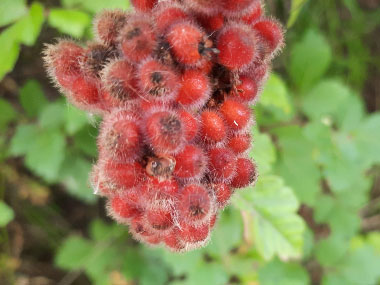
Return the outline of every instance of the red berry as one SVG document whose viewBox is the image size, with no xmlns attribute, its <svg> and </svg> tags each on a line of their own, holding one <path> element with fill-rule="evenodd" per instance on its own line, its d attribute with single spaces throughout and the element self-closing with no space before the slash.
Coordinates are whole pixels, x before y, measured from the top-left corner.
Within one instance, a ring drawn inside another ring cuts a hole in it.
<svg viewBox="0 0 380 285">
<path fill-rule="evenodd" d="M 196 179 L 200 178 L 203 174 L 207 165 L 206 157 L 201 149 L 193 145 L 187 145 L 180 153 L 175 156 L 176 164 L 175 168 L 174 173 L 178 178 L 191 179 Z"/>
<path fill-rule="evenodd" d="M 143 93 L 143 96 L 149 101 L 152 99 L 164 102 L 168 102 L 174 99 L 178 91 L 179 85 L 179 80 L 175 72 L 168 67 L 162 64 L 158 61 L 154 59 L 150 58 L 141 64 L 138 71 L 138 75 L 140 87 L 140 89 Z"/>
<path fill-rule="evenodd" d="M 116 45 L 119 32 L 126 23 L 128 18 L 128 14 L 120 10 L 104 10 L 96 15 L 94 23 L 94 32 L 97 39 L 102 42 L 106 45 Z"/>
<path fill-rule="evenodd" d="M 212 15 L 218 13 L 219 10 L 220 0 L 184 0 L 185 4 L 189 6 L 190 8 L 198 13 L 200 13 L 208 15 Z"/>
<path fill-rule="evenodd" d="M 180 110 L 179 113 L 179 115 L 185 126 L 185 136 L 187 141 L 192 141 L 196 136 L 198 132 L 199 127 L 198 125 L 198 121 L 193 115 L 188 112 L 184 110 Z"/>
<path fill-rule="evenodd" d="M 145 181 L 141 187 L 141 190 L 142 194 L 149 196 L 157 196 L 154 198 L 163 199 L 169 199 L 174 198 L 177 196 L 179 189 L 178 183 L 177 182 L 174 178 L 168 179 L 163 180 L 158 178 L 150 178 Z"/>
<path fill-rule="evenodd" d="M 197 225 L 205 223 L 210 217 L 213 212 L 213 201 L 210 195 L 207 190 L 203 186 L 196 184 L 189 184 L 182 189 L 181 195 L 180 199 L 178 203 L 178 210 L 179 218 L 188 224 Z"/>
<path fill-rule="evenodd" d="M 151 228 L 155 231 L 160 231 L 158 232 L 164 231 L 169 229 L 173 226 L 173 222 L 172 213 L 171 209 L 156 208 L 154 209 L 148 209 L 146 212 L 146 218 L 147 222 Z"/>
<path fill-rule="evenodd" d="M 111 215 L 117 219 L 126 222 L 125 220 L 134 218 L 142 216 L 143 210 L 141 204 L 140 197 L 137 191 L 133 190 L 128 190 L 128 191 L 118 195 L 114 195 L 114 196 L 110 198 L 109 209 Z"/>
<path fill-rule="evenodd" d="M 81 68 L 85 76 L 88 76 L 96 78 L 100 77 L 100 73 L 106 64 L 111 58 L 115 56 L 115 50 L 107 46 L 101 44 L 93 43 L 87 46 L 87 48 L 84 52 L 83 56 L 80 58 L 80 62 Z"/>
<path fill-rule="evenodd" d="M 205 29 L 209 32 L 214 32 L 219 30 L 223 27 L 225 20 L 223 15 L 222 14 L 218 14 L 209 16 L 210 15 L 205 15 L 201 14 L 200 16 L 199 14 L 198 20 Z"/>
<path fill-rule="evenodd" d="M 228 99 L 221 105 L 220 109 L 220 113 L 221 112 L 227 124 L 231 129 L 236 130 L 241 130 L 245 128 L 249 123 L 251 118 L 251 112 L 252 112 L 248 106 L 235 100 L 229 99 Z"/>
<path fill-rule="evenodd" d="M 216 198 L 219 208 L 222 209 L 227 205 L 232 194 L 232 190 L 231 189 L 227 184 L 223 183 L 218 183 L 216 184 L 212 184 L 211 186 L 215 193 Z"/>
<path fill-rule="evenodd" d="M 116 60 L 106 65 L 102 72 L 102 81 L 104 88 L 108 93 L 110 95 L 113 106 L 124 106 L 128 102 L 138 97 L 137 82 L 135 75 L 135 69 L 132 65 L 127 62 L 123 60 Z"/>
<path fill-rule="evenodd" d="M 209 151 L 209 163 L 210 167 L 209 168 L 211 177 L 216 181 L 224 182 L 228 181 L 232 179 L 236 172 L 236 157 L 230 149 L 226 148 L 214 148 Z"/>
<path fill-rule="evenodd" d="M 263 10 L 261 0 L 254 0 L 250 6 L 244 14 L 243 13 L 242 19 L 245 23 L 250 24 L 251 24 L 258 20 L 262 16 L 263 12 Z"/>
<path fill-rule="evenodd" d="M 179 252 L 183 250 L 185 247 L 185 245 L 181 240 L 179 236 L 179 230 L 180 229 L 176 228 L 174 229 L 164 237 L 164 242 L 169 249 L 175 252 Z"/>
<path fill-rule="evenodd" d="M 264 43 L 265 53 L 271 56 L 271 55 L 275 54 L 278 50 L 282 48 L 284 39 L 283 31 L 281 25 L 277 21 L 269 19 L 264 19 L 254 23 L 253 28 L 257 33 L 263 43 Z"/>
<path fill-rule="evenodd" d="M 182 84 L 179 90 L 176 101 L 186 107 L 198 107 L 198 108 L 202 107 L 209 98 L 211 90 L 208 78 L 202 71 L 196 70 L 186 70 L 182 76 L 181 84 Z"/>
<path fill-rule="evenodd" d="M 129 114 L 129 112 L 116 110 L 107 117 L 106 117 L 101 126 L 98 144 L 101 152 L 106 158 L 111 158 L 117 161 L 122 162 L 133 161 L 140 155 L 141 145 L 141 137 L 139 129 L 136 123 L 136 119 Z"/>
<path fill-rule="evenodd" d="M 233 15 L 240 14 L 246 9 L 250 6 L 253 0 L 221 0 L 222 4 L 223 12 L 227 15 Z"/>
<path fill-rule="evenodd" d="M 226 67 L 232 70 L 236 70 L 243 69 L 247 67 L 252 63 L 255 58 L 256 54 L 256 42 L 254 34 L 250 29 L 250 28 L 242 24 L 233 24 L 224 28 L 221 32 L 218 38 L 217 48 L 220 52 L 218 56 L 220 63 Z"/>
<path fill-rule="evenodd" d="M 121 45 L 121 49 L 125 58 L 135 63 L 138 63 L 142 60 L 150 56 L 154 49 L 156 45 L 156 39 L 152 24 L 149 18 L 145 17 L 142 15 L 137 15 L 134 17 L 129 19 L 126 25 L 120 30 L 119 39 Z"/>
<path fill-rule="evenodd" d="M 203 225 L 198 227 L 188 224 L 181 224 L 181 227 L 179 231 L 178 231 L 180 239 L 187 243 L 195 243 L 202 242 L 206 241 L 209 236 L 210 229 L 208 224 Z M 202 247 L 203 244 L 198 245 Z"/>
<path fill-rule="evenodd" d="M 241 134 L 235 134 L 231 137 L 230 138 L 228 144 L 228 148 L 230 148 L 234 153 L 239 154 L 244 152 L 248 150 L 251 145 L 251 137 L 249 133 Z"/>
<path fill-rule="evenodd" d="M 161 33 L 165 32 L 168 27 L 177 22 L 183 20 L 187 20 L 188 16 L 184 9 L 178 3 L 172 2 L 160 2 L 153 12 L 155 20 L 155 25 L 158 32 Z"/>
<path fill-rule="evenodd" d="M 146 129 L 146 135 L 153 149 L 160 153 L 174 153 L 179 151 L 182 149 L 185 138 L 185 134 L 184 125 L 182 121 L 178 115 L 174 112 L 170 111 L 157 111 L 149 116 L 146 121 L 145 125 Z"/>
<path fill-rule="evenodd" d="M 119 163 L 112 160 L 109 160 L 104 162 L 102 169 L 104 173 L 103 174 L 106 178 L 107 182 L 111 184 L 115 187 L 121 189 L 119 190 L 128 189 L 137 186 L 142 180 L 144 176 L 143 169 L 140 164 L 136 162 L 132 163 Z"/>
<path fill-rule="evenodd" d="M 207 110 L 202 112 L 201 117 L 201 129 L 202 139 L 203 137 L 206 141 L 215 142 L 219 142 L 223 141 L 226 137 L 226 130 L 223 118 L 216 112 L 209 110 Z"/>
<path fill-rule="evenodd" d="M 147 158 L 146 173 L 151 176 L 156 177 L 160 179 L 166 178 L 170 178 L 174 170 L 176 163 L 176 162 L 175 158 L 169 155 L 157 155 L 159 156 L 149 157 Z"/>
<path fill-rule="evenodd" d="M 203 61 L 207 60 L 213 52 L 212 45 L 212 41 L 208 40 L 204 32 L 200 28 L 193 24 L 185 21 L 175 24 L 169 28 L 167 35 L 167 39 L 169 44 L 170 44 L 171 50 L 178 61 L 183 64 L 192 66 L 201 65 Z"/>
<path fill-rule="evenodd" d="M 256 167 L 250 159 L 244 158 L 238 158 L 237 163 L 237 171 L 236 175 L 232 181 L 230 185 L 231 187 L 238 188 L 243 188 L 248 186 L 253 183 L 256 179 L 257 175 L 256 171 Z"/>
<path fill-rule="evenodd" d="M 151 11 L 156 4 L 157 4 L 158 0 L 131 0 L 132 4 L 135 8 L 135 9 L 143 12 L 147 12 Z"/>
<path fill-rule="evenodd" d="M 236 90 L 232 93 L 233 96 L 245 102 L 251 102 L 256 98 L 258 91 L 258 89 L 256 81 L 251 78 L 247 76 L 241 76 L 240 79 L 240 84 L 236 86 Z"/>
</svg>

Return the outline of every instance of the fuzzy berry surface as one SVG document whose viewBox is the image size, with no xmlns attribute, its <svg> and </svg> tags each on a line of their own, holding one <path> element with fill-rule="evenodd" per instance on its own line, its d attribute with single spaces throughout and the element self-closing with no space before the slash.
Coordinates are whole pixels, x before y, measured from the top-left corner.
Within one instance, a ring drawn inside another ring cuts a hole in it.
<svg viewBox="0 0 380 285">
<path fill-rule="evenodd" d="M 230 198 L 241 188 L 252 187 L 258 177 L 256 164 L 248 155 L 254 140 L 251 134 L 251 127 L 255 122 L 251 106 L 257 101 L 271 67 L 271 62 L 284 45 L 283 27 L 276 21 L 265 15 L 261 0 L 170 0 L 166 1 L 150 0 L 132 0 L 135 11 L 106 10 L 99 13 L 94 20 L 95 39 L 85 46 L 72 40 L 62 39 L 45 47 L 44 56 L 47 72 L 56 85 L 73 105 L 92 114 L 100 115 L 102 119 L 98 140 L 99 157 L 90 176 L 90 181 L 95 193 L 105 198 L 108 214 L 118 222 L 127 226 L 134 239 L 151 246 L 161 246 L 175 252 L 185 252 L 202 247 L 208 242 L 220 212 L 229 205 Z"/>
</svg>

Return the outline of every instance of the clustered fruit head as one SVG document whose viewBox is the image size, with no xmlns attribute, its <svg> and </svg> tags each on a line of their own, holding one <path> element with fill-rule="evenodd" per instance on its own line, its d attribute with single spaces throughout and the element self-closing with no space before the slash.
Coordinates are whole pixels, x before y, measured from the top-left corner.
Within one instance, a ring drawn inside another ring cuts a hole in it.
<svg viewBox="0 0 380 285">
<path fill-rule="evenodd" d="M 50 76 L 72 104 L 86 111 L 103 116 L 98 141 L 99 159 L 91 173 L 91 184 L 97 194 L 106 197 L 108 214 L 120 223 L 128 225 L 133 237 L 149 245 L 163 245 L 173 251 L 182 252 L 201 247 L 207 242 L 217 219 L 218 212 L 228 205 L 231 196 L 236 190 L 253 184 L 257 176 L 256 165 L 247 155 L 252 143 L 250 130 L 254 120 L 250 106 L 256 101 L 270 68 L 271 61 L 283 46 L 283 29 L 278 22 L 263 15 L 263 7 L 260 0 L 173 0 L 169 1 L 147 0 L 131 0 L 136 10 L 131 12 L 115 10 L 99 12 L 94 22 L 95 40 L 84 46 L 70 40 L 59 40 L 56 44 L 47 46 L 44 59 Z"/>
</svg>

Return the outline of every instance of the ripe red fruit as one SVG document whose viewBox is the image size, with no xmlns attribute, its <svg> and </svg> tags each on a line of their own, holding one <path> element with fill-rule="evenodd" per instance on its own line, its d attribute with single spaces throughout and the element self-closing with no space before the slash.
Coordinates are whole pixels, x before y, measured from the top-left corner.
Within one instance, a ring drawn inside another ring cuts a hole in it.
<svg viewBox="0 0 380 285">
<path fill-rule="evenodd" d="M 220 0 L 184 0 L 185 4 L 191 8 L 193 10 L 199 13 L 207 15 L 212 15 L 218 13 L 219 10 Z"/>
<path fill-rule="evenodd" d="M 173 178 L 168 179 L 164 179 L 153 177 L 149 177 L 143 184 L 140 189 L 142 195 L 146 195 L 149 197 L 154 197 L 160 199 L 169 199 L 174 198 L 178 195 L 179 187 L 177 181 Z"/>
<path fill-rule="evenodd" d="M 230 148 L 234 153 L 239 154 L 244 152 L 248 150 L 251 145 L 251 137 L 249 133 L 243 133 L 241 134 L 235 134 L 230 137 L 228 144 L 228 148 Z"/>
<path fill-rule="evenodd" d="M 221 1 L 222 3 L 223 13 L 227 15 L 228 16 L 237 15 L 235 14 L 240 14 L 246 9 L 250 6 L 253 0 L 223 0 Z"/>
<path fill-rule="evenodd" d="M 150 115 L 147 119 L 145 125 L 146 131 L 146 135 L 149 140 L 151 147 L 159 153 L 175 153 L 181 150 L 183 146 L 185 139 L 185 133 L 184 124 L 179 116 L 175 112 L 162 110 L 164 111 L 158 111 Z"/>
<path fill-rule="evenodd" d="M 113 159 L 114 161 L 125 162 L 132 161 L 139 157 L 141 148 L 141 137 L 139 129 L 136 123 L 136 119 L 127 112 L 124 111 L 117 110 L 105 118 L 102 124 L 98 142 L 100 152 L 104 157 Z"/>
<path fill-rule="evenodd" d="M 116 45 L 118 35 L 120 30 L 126 23 L 128 18 L 128 14 L 123 11 L 119 10 L 104 10 L 99 13 L 95 18 L 94 23 L 94 33 L 96 38 L 104 44 L 108 46 L 112 45 Z"/>
<path fill-rule="evenodd" d="M 152 24 L 149 18 L 145 17 L 142 15 L 137 15 L 128 19 L 127 24 L 120 30 L 119 39 L 121 45 L 121 49 L 125 58 L 135 63 L 138 63 L 151 55 L 156 45 L 156 39 Z"/>
<path fill-rule="evenodd" d="M 181 196 L 178 205 L 178 214 L 180 219 L 184 222 L 188 224 L 194 225 L 198 225 L 203 224 L 208 221 L 214 210 L 213 205 L 214 202 L 211 197 L 206 188 L 199 184 L 189 184 L 182 189 Z"/>
<path fill-rule="evenodd" d="M 207 110 L 202 112 L 201 117 L 201 129 L 202 139 L 203 137 L 206 141 L 213 142 L 219 142 L 223 141 L 226 137 L 226 129 L 223 118 L 216 112 L 211 110 Z"/>
<path fill-rule="evenodd" d="M 137 10 L 144 12 L 148 12 L 153 9 L 153 7 L 157 4 L 158 0 L 131 0 L 132 4 L 135 8 Z"/>
<path fill-rule="evenodd" d="M 228 99 L 221 105 L 220 110 L 227 124 L 231 129 L 236 130 L 241 130 L 245 128 L 249 123 L 251 119 L 251 112 L 250 108 L 246 105 L 235 100 L 229 99 Z"/>
<path fill-rule="evenodd" d="M 255 59 L 257 51 L 256 50 L 256 42 L 254 34 L 251 29 L 247 26 L 243 24 L 231 24 L 223 29 L 220 33 L 218 39 L 217 48 L 220 52 L 218 56 L 220 63 L 226 67 L 232 70 L 239 70 L 247 68 L 253 61 Z"/>
<path fill-rule="evenodd" d="M 102 44 L 92 43 L 85 50 L 83 55 L 80 59 L 80 63 L 81 69 L 85 76 L 95 77 L 100 77 L 100 72 L 105 64 L 110 60 L 110 58 L 114 56 L 115 51 L 111 48 Z"/>
<path fill-rule="evenodd" d="M 186 70 L 182 76 L 181 83 L 182 84 L 179 90 L 176 101 L 180 104 L 190 108 L 193 107 L 197 108 L 202 107 L 209 98 L 211 90 L 208 78 L 202 71 L 196 70 Z"/>
<path fill-rule="evenodd" d="M 284 39 L 283 31 L 281 25 L 277 21 L 270 19 L 264 19 L 254 23 L 253 27 L 259 37 L 260 37 L 261 41 L 264 45 L 266 55 L 272 56 L 278 52 L 282 48 Z"/>
<path fill-rule="evenodd" d="M 199 245 L 195 245 L 195 248 L 200 247 L 204 245 L 202 242 L 206 242 L 209 236 L 210 228 L 211 227 L 207 224 L 200 226 L 195 226 L 188 224 L 181 224 L 181 227 L 178 233 L 182 241 L 193 244 L 196 243 L 200 243 Z M 191 246 L 188 243 L 187 246 Z"/>
<path fill-rule="evenodd" d="M 115 195 L 110 198 L 108 208 L 110 215 L 122 222 L 128 222 L 128 220 L 134 218 L 139 217 L 143 214 L 143 210 L 138 192 L 134 190 L 130 190 L 120 194 Z"/>
<path fill-rule="evenodd" d="M 164 102 L 168 102 L 174 99 L 178 91 L 179 85 L 179 80 L 175 72 L 155 59 L 149 58 L 140 65 L 138 71 L 137 75 L 139 79 L 140 90 L 143 92 L 143 96 L 145 97 L 147 101 L 156 100 Z"/>
<path fill-rule="evenodd" d="M 263 13 L 263 9 L 262 5 L 261 0 L 254 0 L 250 6 L 244 14 L 243 13 L 242 19 L 245 23 L 250 24 L 251 24 L 260 19 Z"/>
<path fill-rule="evenodd" d="M 243 188 L 248 186 L 253 183 L 256 179 L 257 178 L 256 167 L 250 159 L 244 158 L 238 158 L 237 163 L 237 170 L 236 175 L 233 179 L 230 185 L 231 187 L 238 188 Z"/>
<path fill-rule="evenodd" d="M 179 178 L 190 179 L 196 179 L 201 178 L 204 173 L 205 169 L 206 169 L 207 163 L 206 157 L 203 152 L 200 148 L 193 145 L 186 145 L 182 151 L 175 156 L 176 165 L 175 166 L 174 175 Z"/>
<path fill-rule="evenodd" d="M 170 44 L 171 50 L 177 60 L 181 63 L 185 65 L 194 66 L 201 65 L 203 61 L 208 60 L 212 56 L 213 52 L 212 45 L 212 41 L 208 40 L 204 32 L 197 26 L 189 22 L 185 21 L 173 25 L 169 29 L 166 37 L 169 44 Z"/>
<path fill-rule="evenodd" d="M 212 184 L 211 187 L 215 193 L 217 203 L 219 208 L 222 209 L 227 205 L 232 194 L 232 190 L 227 184 L 223 183 L 219 183 L 215 184 Z"/>
<path fill-rule="evenodd" d="M 203 15 L 199 15 L 198 19 L 200 22 L 203 28 L 204 28 L 209 32 L 214 32 L 219 30 L 223 27 L 225 20 L 223 15 L 221 14 L 211 15 L 205 15 L 201 14 Z"/>
<path fill-rule="evenodd" d="M 146 219 L 147 223 L 153 231 L 163 232 L 164 231 L 169 229 L 173 226 L 172 209 L 168 208 L 169 209 L 159 208 L 156 208 L 152 209 L 148 209 L 146 212 Z"/>
<path fill-rule="evenodd" d="M 144 174 L 143 169 L 140 164 L 136 162 L 132 163 L 122 163 L 116 162 L 112 160 L 108 160 L 103 163 L 102 169 L 103 174 L 106 178 L 106 181 L 111 184 L 117 189 L 122 190 L 128 189 L 136 186 L 143 180 Z"/>
<path fill-rule="evenodd" d="M 236 157 L 230 149 L 226 148 L 214 148 L 209 151 L 209 166 L 210 174 L 214 181 L 222 182 L 226 182 L 232 179 L 236 172 Z"/>
<path fill-rule="evenodd" d="M 236 86 L 235 90 L 232 91 L 232 95 L 237 98 L 244 102 L 246 102 L 250 103 L 256 98 L 258 91 L 258 89 L 256 81 L 251 78 L 247 76 L 241 76 L 240 79 L 240 84 Z"/>
<path fill-rule="evenodd" d="M 167 28 L 174 24 L 175 23 L 182 20 L 187 20 L 188 16 L 185 10 L 178 3 L 172 2 L 160 2 L 154 10 L 153 13 L 155 20 L 155 25 L 158 32 L 161 33 L 165 32 Z"/>
<path fill-rule="evenodd" d="M 179 252 L 183 250 L 184 250 L 185 246 L 184 242 L 180 240 L 179 233 L 178 235 L 179 230 L 178 228 L 174 228 L 172 231 L 167 234 L 164 238 L 164 242 L 169 249 L 175 252 Z"/>
<path fill-rule="evenodd" d="M 127 62 L 123 60 L 115 60 L 106 65 L 103 70 L 101 78 L 104 88 L 111 98 L 111 104 L 114 106 L 119 106 L 121 107 L 132 100 L 137 98 L 138 96 L 137 80 L 135 76 L 135 70 L 133 66 Z"/>
<path fill-rule="evenodd" d="M 185 126 L 185 137 L 188 142 L 192 141 L 196 136 L 198 132 L 199 127 L 198 125 L 198 121 L 193 115 L 188 112 L 184 110 L 180 110 L 179 113 L 179 115 Z"/>
</svg>

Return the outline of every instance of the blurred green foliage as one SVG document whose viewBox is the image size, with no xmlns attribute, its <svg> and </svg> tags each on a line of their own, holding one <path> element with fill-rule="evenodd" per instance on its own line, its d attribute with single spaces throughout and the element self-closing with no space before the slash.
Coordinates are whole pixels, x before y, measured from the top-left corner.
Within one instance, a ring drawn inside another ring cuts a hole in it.
<svg viewBox="0 0 380 285">
<path fill-rule="evenodd" d="M 363 11 L 354 0 L 330 1 L 314 1 L 292 0 L 287 24 L 289 28 L 287 46 L 278 64 L 280 68 L 272 73 L 255 109 L 257 124 L 252 130 L 255 146 L 251 154 L 258 164 L 260 175 L 254 190 L 248 188 L 236 193 L 230 208 L 224 211 L 208 246 L 201 250 L 185 254 L 173 254 L 160 249 L 152 249 L 132 243 L 126 228 L 95 218 L 90 224 L 85 236 L 68 231 L 51 246 L 55 253 L 55 266 L 70 272 L 84 272 L 93 284 L 114 284 L 114 272 L 120 273 L 123 280 L 138 280 L 139 284 L 214 285 L 230 284 L 299 285 L 314 283 L 311 267 L 314 263 L 321 266 L 321 283 L 325 285 L 361 285 L 380 284 L 380 232 L 363 230 L 363 210 L 374 203 L 369 196 L 380 162 L 380 112 L 367 114 L 359 93 L 367 76 L 369 65 L 379 63 L 379 57 L 370 59 L 370 51 L 362 39 L 380 23 L 380 11 Z M 24 166 L 35 176 L 48 185 L 63 185 L 70 195 L 90 205 L 99 202 L 86 182 L 96 154 L 97 118 L 90 117 L 59 99 L 52 101 L 45 95 L 43 83 L 31 78 L 19 89 L 18 103 L 0 98 L 0 163 L 16 157 L 23 157 Z M 68 36 L 85 39 L 91 38 L 91 23 L 93 14 L 104 8 L 130 8 L 126 1 L 61 0 L 61 7 L 50 7 L 38 2 L 28 4 L 23 0 L 1 0 L 0 8 L 0 80 L 15 67 L 22 45 L 31 46 L 36 43 L 42 27 L 49 26 Z M 321 237 L 307 215 L 301 215 L 300 205 L 312 210 L 315 223 L 327 225 L 330 234 Z M 0 200 L 0 228 L 5 226 L 15 217 L 12 208 Z M 338 3 L 352 15 L 350 21 L 339 22 Z M 1 187 L 0 198 L 5 196 Z M 52 227 L 50 234 L 57 235 Z M 339 32 L 343 34 L 339 37 L 334 36 Z"/>
</svg>

